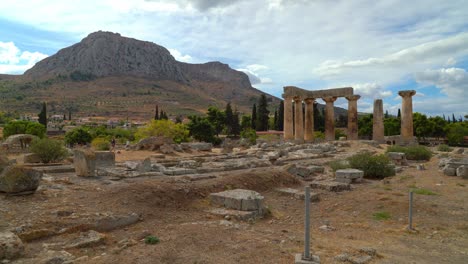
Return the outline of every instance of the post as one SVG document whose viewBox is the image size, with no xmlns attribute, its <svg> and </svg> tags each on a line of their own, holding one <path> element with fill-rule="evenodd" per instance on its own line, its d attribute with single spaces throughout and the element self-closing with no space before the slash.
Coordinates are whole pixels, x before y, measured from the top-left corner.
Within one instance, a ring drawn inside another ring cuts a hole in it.
<svg viewBox="0 0 468 264">
<path fill-rule="evenodd" d="M 409 194 L 409 221 L 408 230 L 413 230 L 412 225 L 412 216 L 413 200 L 413 191 L 410 191 Z"/>
<path fill-rule="evenodd" d="M 303 259 L 308 260 L 310 259 L 310 187 L 306 185 L 305 190 L 305 230 L 304 249 L 304 255 Z"/>
</svg>

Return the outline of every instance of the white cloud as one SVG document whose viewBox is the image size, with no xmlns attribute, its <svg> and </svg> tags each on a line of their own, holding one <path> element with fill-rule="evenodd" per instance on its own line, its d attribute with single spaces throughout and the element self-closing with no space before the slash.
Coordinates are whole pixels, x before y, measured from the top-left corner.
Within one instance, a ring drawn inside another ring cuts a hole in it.
<svg viewBox="0 0 468 264">
<path fill-rule="evenodd" d="M 272 84 L 273 82 L 272 78 L 266 77 L 261 77 L 260 75 L 266 72 L 269 68 L 269 67 L 264 65 L 258 64 L 252 64 L 248 65 L 244 68 L 236 69 L 239 71 L 241 71 L 247 74 L 252 85 L 265 84 Z"/>
<path fill-rule="evenodd" d="M 188 54 L 184 55 L 179 51 L 175 49 L 168 49 L 173 57 L 178 61 L 185 62 L 192 62 L 192 57 L 189 55 Z"/>
<path fill-rule="evenodd" d="M 437 70 L 428 70 L 416 74 L 415 78 L 417 82 L 426 85 L 433 85 L 441 89 L 441 92 L 445 94 L 450 98 L 456 98 L 463 99 L 464 101 L 468 100 L 468 74 L 465 69 L 457 68 L 444 68 Z"/>
<path fill-rule="evenodd" d="M 32 52 L 26 51 L 22 52 L 13 42 L 0 42 L 0 73 L 13 74 L 17 74 L 21 73 L 30 68 L 37 62 L 47 57 L 47 55 L 39 52 Z"/>
<path fill-rule="evenodd" d="M 354 94 L 358 94 L 362 96 L 363 97 L 369 97 L 375 99 L 379 99 L 392 96 L 392 92 L 388 90 L 386 90 L 380 85 L 376 83 L 362 83 L 360 84 L 355 84 L 351 86 L 354 88 Z"/>
</svg>

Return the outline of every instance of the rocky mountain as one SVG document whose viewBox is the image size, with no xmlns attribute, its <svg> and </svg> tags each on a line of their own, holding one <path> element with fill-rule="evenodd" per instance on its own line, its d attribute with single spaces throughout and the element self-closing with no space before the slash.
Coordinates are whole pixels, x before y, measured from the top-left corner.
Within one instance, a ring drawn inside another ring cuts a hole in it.
<svg viewBox="0 0 468 264">
<path fill-rule="evenodd" d="M 56 105 L 59 110 L 64 108 L 64 101 L 73 101 L 77 104 L 86 104 L 88 113 L 109 115 L 118 114 L 124 109 L 126 113 L 135 111 L 141 113 L 150 112 L 156 103 L 169 110 L 178 111 L 183 108 L 183 113 L 193 113 L 203 111 L 210 105 L 224 107 L 229 101 L 241 111 L 249 112 L 252 105 L 263 92 L 252 87 L 248 77 L 245 73 L 235 70 L 220 62 L 210 62 L 202 64 L 190 64 L 177 61 L 166 48 L 151 42 L 124 37 L 117 33 L 99 31 L 90 34 L 78 43 L 60 50 L 55 54 L 39 62 L 21 76 L 16 77 L 16 91 L 8 91 L 11 95 L 22 99 L 22 105 L 28 107 L 37 107 L 27 99 L 40 98 Z M 9 100 L 5 104 L 15 108 L 15 101 Z M 277 98 L 267 95 L 271 102 L 279 103 Z M 1 80 L 7 80 L 9 76 L 3 76 Z"/>
</svg>

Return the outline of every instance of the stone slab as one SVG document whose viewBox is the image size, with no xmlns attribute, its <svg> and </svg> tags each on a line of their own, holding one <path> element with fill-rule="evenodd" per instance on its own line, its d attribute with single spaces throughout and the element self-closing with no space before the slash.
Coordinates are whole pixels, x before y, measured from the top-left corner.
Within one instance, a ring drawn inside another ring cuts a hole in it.
<svg viewBox="0 0 468 264">
<path fill-rule="evenodd" d="M 283 97 L 286 96 L 298 96 L 305 99 L 306 98 L 321 98 L 330 96 L 333 97 L 343 97 L 353 95 L 353 88 L 351 87 L 338 88 L 319 90 L 307 90 L 293 86 L 285 86 L 284 89 Z"/>
<path fill-rule="evenodd" d="M 362 181 L 364 174 L 364 172 L 360 170 L 354 169 L 340 169 L 342 170 L 337 170 L 335 173 L 337 183 L 338 182 L 345 183 L 350 184 L 348 183 L 360 182 Z"/>
<path fill-rule="evenodd" d="M 71 173 L 75 172 L 75 168 L 71 165 L 57 165 L 55 166 L 45 166 L 33 167 L 33 169 L 40 171 L 47 174 L 60 173 Z"/>
<path fill-rule="evenodd" d="M 299 254 L 295 254 L 295 264 L 320 264 L 320 259 L 319 257 L 315 255 L 311 255 L 311 258 L 308 260 L 306 260 L 302 259 L 303 254 L 301 253 L 297 253 Z"/>
<path fill-rule="evenodd" d="M 115 153 L 110 151 L 97 151 L 95 152 L 96 162 L 96 168 L 101 168 L 106 167 L 111 168 L 115 166 Z"/>
<path fill-rule="evenodd" d="M 335 181 L 315 181 L 310 184 L 310 186 L 311 188 L 316 189 L 320 189 L 334 192 L 338 192 L 348 190 L 350 190 L 350 184 L 337 182 Z"/>
<path fill-rule="evenodd" d="M 258 193 L 254 191 L 241 189 L 234 189 L 236 190 L 231 190 L 215 193 L 210 194 L 211 203 L 215 205 L 222 206 L 226 208 L 231 209 L 246 211 L 263 211 L 263 203 L 264 197 Z"/>
<path fill-rule="evenodd" d="M 228 217 L 243 221 L 247 221 L 247 220 L 260 218 L 262 216 L 257 212 L 259 211 L 246 211 L 234 210 L 222 208 L 214 208 L 216 209 L 208 210 L 208 214 L 209 213 L 216 215 L 221 216 L 224 218 Z"/>
<path fill-rule="evenodd" d="M 280 193 L 280 194 L 287 195 L 294 197 L 296 199 L 301 200 L 303 201 L 305 197 L 305 192 L 300 190 L 298 190 L 291 188 L 277 188 L 274 190 Z M 312 192 L 310 194 L 310 201 L 313 202 L 317 202 L 321 199 L 319 199 L 319 194 Z"/>
</svg>

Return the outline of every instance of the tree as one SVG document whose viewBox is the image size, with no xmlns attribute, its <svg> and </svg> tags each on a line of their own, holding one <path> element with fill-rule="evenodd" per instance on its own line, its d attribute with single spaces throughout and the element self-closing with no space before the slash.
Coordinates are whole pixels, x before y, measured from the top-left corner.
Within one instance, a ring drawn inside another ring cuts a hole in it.
<svg viewBox="0 0 468 264">
<path fill-rule="evenodd" d="M 399 107 L 398 111 L 397 118 L 401 118 L 401 111 Z"/>
<path fill-rule="evenodd" d="M 413 114 L 413 128 L 415 136 L 419 138 L 424 138 L 431 135 L 432 128 L 431 123 L 432 122 L 428 122 L 426 115 L 416 112 L 414 113 Z"/>
<path fill-rule="evenodd" d="M 456 123 L 457 121 L 455 117 L 454 113 L 452 113 L 452 123 Z"/>
<path fill-rule="evenodd" d="M 155 109 L 155 113 L 154 120 L 159 120 L 159 112 L 158 105 L 156 105 Z"/>
<path fill-rule="evenodd" d="M 221 111 L 216 107 L 212 106 L 211 106 L 208 108 L 207 119 L 213 126 L 215 128 L 215 132 L 217 136 L 220 134 L 224 127 L 225 123 L 225 113 Z"/>
<path fill-rule="evenodd" d="M 446 129 L 447 133 L 447 137 L 449 144 L 454 145 L 456 145 L 463 144 L 464 140 L 464 137 L 468 135 L 468 122 L 457 122 L 459 123 L 454 123 L 447 125 Z"/>
<path fill-rule="evenodd" d="M 256 127 L 257 131 L 267 131 L 268 129 L 269 113 L 268 108 L 268 104 L 267 99 L 265 94 L 262 94 L 259 99 L 259 102 L 257 112 L 257 122 Z"/>
<path fill-rule="evenodd" d="M 272 129 L 275 130 L 277 129 L 278 125 L 278 111 L 276 110 L 275 109 L 273 121 L 273 125 Z"/>
<path fill-rule="evenodd" d="M 43 102 L 42 109 L 40 113 L 38 115 L 39 119 L 39 123 L 43 125 L 47 128 L 47 109 L 46 104 L 47 103 Z"/>
<path fill-rule="evenodd" d="M 32 143 L 30 149 L 31 152 L 37 154 L 43 163 L 47 163 L 56 161 L 60 161 L 67 157 L 68 153 L 64 146 L 62 142 L 46 138 L 42 138 L 44 139 L 34 140 Z"/>
<path fill-rule="evenodd" d="M 232 108 L 230 103 L 228 103 L 224 112 L 225 118 L 225 123 L 224 123 L 226 127 L 226 134 L 229 135 L 233 134 L 232 132 L 232 128 L 234 124 L 234 120 Z"/>
<path fill-rule="evenodd" d="M 400 133 L 400 125 L 401 123 L 399 119 L 394 117 L 389 117 L 384 119 L 384 135 L 386 136 L 399 135 Z"/>
<path fill-rule="evenodd" d="M 240 123 L 242 130 L 249 128 L 251 128 L 252 125 L 252 121 L 251 116 L 245 115 L 244 114 L 241 118 L 241 125 Z"/>
<path fill-rule="evenodd" d="M 189 120 L 190 120 L 189 124 L 187 125 L 190 135 L 191 136 L 195 139 L 201 141 L 213 143 L 217 143 L 221 140 L 215 136 L 216 132 L 215 128 L 212 124 L 208 119 L 208 118 L 196 116 L 189 116 Z"/>
<path fill-rule="evenodd" d="M 232 132 L 232 133 L 235 137 L 236 136 L 240 135 L 241 130 L 239 122 L 239 113 L 236 108 L 233 115 Z"/>
<path fill-rule="evenodd" d="M 68 144 L 73 147 L 75 144 L 84 145 L 91 142 L 92 141 L 92 137 L 90 133 L 86 130 L 83 128 L 79 127 L 74 129 L 70 131 L 65 134 L 65 143 Z"/>
<path fill-rule="evenodd" d="M 324 132 L 325 120 L 324 116 L 323 111 L 319 111 L 317 102 L 314 102 L 313 106 L 314 116 L 314 130 Z"/>
<path fill-rule="evenodd" d="M 257 111 L 256 104 L 254 104 L 252 109 L 251 122 L 251 128 L 255 130 L 256 129 L 257 117 Z"/>
<path fill-rule="evenodd" d="M 189 131 L 184 124 L 177 124 L 170 120 L 162 119 L 160 120 L 152 120 L 150 123 L 143 127 L 138 128 L 135 135 L 137 139 L 141 139 L 154 136 L 159 137 L 163 137 L 170 138 L 176 143 L 187 142 L 189 138 Z"/>
<path fill-rule="evenodd" d="M 27 121 L 12 121 L 8 123 L 4 126 L 3 132 L 3 136 L 6 138 L 12 135 L 19 134 L 28 134 L 36 136 L 40 138 L 44 137 L 46 133 L 46 127 L 41 124 L 35 122 Z"/>
<path fill-rule="evenodd" d="M 373 130 L 373 115 L 371 114 L 367 114 L 369 115 L 365 115 L 358 117 L 358 125 L 359 129 L 358 132 L 359 136 L 364 136 L 370 138 L 372 138 Z"/>
<path fill-rule="evenodd" d="M 279 106 L 278 115 L 277 125 L 276 130 L 281 131 L 283 131 L 284 121 L 284 101 L 281 101 Z"/>
<path fill-rule="evenodd" d="M 388 110 L 386 110 L 384 116 L 384 118 L 389 118 L 389 115 Z"/>
<path fill-rule="evenodd" d="M 432 123 L 431 124 L 432 131 L 431 132 L 431 136 L 434 137 L 438 138 L 438 139 L 445 136 L 445 128 L 447 125 L 448 124 L 446 120 L 443 118 L 439 116 L 435 116 L 437 117 L 432 117 L 428 118 L 428 122 Z"/>
</svg>

